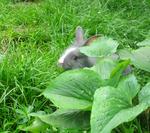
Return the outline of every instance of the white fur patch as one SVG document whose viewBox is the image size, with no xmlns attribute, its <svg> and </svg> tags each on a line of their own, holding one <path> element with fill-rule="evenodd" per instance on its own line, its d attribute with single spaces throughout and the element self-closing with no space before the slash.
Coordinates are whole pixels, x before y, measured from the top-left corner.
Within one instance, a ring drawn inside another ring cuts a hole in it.
<svg viewBox="0 0 150 133">
<path fill-rule="evenodd" d="M 70 47 L 72 48 L 67 49 L 63 55 L 61 56 L 63 57 L 59 57 L 61 58 L 57 61 L 61 64 L 64 63 L 65 58 L 72 52 L 76 50 L 78 48 L 74 47 Z"/>
</svg>

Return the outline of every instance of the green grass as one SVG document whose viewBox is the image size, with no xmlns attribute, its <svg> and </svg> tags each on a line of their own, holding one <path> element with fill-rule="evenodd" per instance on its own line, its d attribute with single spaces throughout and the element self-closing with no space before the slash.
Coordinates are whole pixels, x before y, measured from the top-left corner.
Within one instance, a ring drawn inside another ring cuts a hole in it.
<svg viewBox="0 0 150 133">
<path fill-rule="evenodd" d="M 17 132 L 17 127 L 22 124 L 26 124 L 29 119 L 28 112 L 43 110 L 50 113 L 52 107 L 51 103 L 40 94 L 46 87 L 52 79 L 62 72 L 57 66 L 57 60 L 64 49 L 70 44 L 74 37 L 74 29 L 79 25 L 85 29 L 86 36 L 88 37 L 97 33 L 106 35 L 115 39 L 119 42 L 120 48 L 127 47 L 137 48 L 136 43 L 150 37 L 150 1 L 148 0 L 105 0 L 83 0 L 85 1 L 77 0 L 39 0 L 36 2 L 17 2 L 14 0 L 0 0 L 0 54 L 6 54 L 4 59 L 0 64 L 0 132 L 4 131 Z M 148 81 L 149 74 L 146 75 L 141 72 L 137 72 L 137 74 L 142 76 L 142 84 Z"/>
</svg>

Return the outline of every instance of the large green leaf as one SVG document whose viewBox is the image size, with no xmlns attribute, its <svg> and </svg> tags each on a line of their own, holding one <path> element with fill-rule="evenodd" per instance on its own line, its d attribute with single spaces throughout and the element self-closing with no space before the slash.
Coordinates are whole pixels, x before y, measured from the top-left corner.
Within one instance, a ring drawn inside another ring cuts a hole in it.
<svg viewBox="0 0 150 133">
<path fill-rule="evenodd" d="M 50 99 L 57 107 L 65 109 L 75 109 L 90 110 L 92 106 L 93 97 L 95 90 L 101 86 L 99 75 L 95 72 L 91 70 L 81 69 L 79 70 L 75 70 L 67 71 L 62 74 L 52 81 L 52 82 L 49 86 L 43 93 L 43 94 L 45 97 Z"/>
<path fill-rule="evenodd" d="M 119 51 L 119 55 L 121 59 L 130 59 L 132 64 L 138 68 L 146 71 L 150 72 L 150 47 L 142 47 L 136 50 L 131 51 L 125 50 L 121 50 Z"/>
<path fill-rule="evenodd" d="M 116 52 L 117 48 L 119 44 L 114 40 L 110 38 L 104 37 L 100 37 L 102 38 L 99 38 L 96 40 L 92 42 L 93 43 L 88 46 L 81 47 L 80 50 L 82 53 L 90 57 L 102 57 L 110 55 Z"/>
<path fill-rule="evenodd" d="M 150 107 L 150 82 L 146 84 L 142 89 L 139 94 L 139 102 L 142 103 L 147 103 Z"/>
<path fill-rule="evenodd" d="M 115 62 L 112 60 L 107 58 L 103 58 L 101 59 L 91 68 L 90 69 L 96 72 L 100 75 L 101 79 L 106 80 L 104 79 L 109 79 L 111 74 L 111 73 L 115 67 L 116 66 L 116 62 Z"/>
<path fill-rule="evenodd" d="M 94 127 L 95 129 L 92 130 L 91 133 L 110 133 L 112 130 L 113 129 L 119 125 L 125 122 L 127 122 L 131 121 L 137 117 L 137 116 L 145 110 L 147 109 L 147 105 L 144 103 L 142 103 L 133 107 L 124 109 L 119 112 L 115 115 L 114 116 L 114 117 L 110 119 L 103 129 L 98 129 L 97 127 L 98 125 Z"/>
<path fill-rule="evenodd" d="M 150 47 L 142 47 L 138 49 L 133 51 L 132 54 L 131 62 L 132 60 L 132 62 L 136 67 L 144 70 L 150 72 Z"/>
<path fill-rule="evenodd" d="M 128 66 L 130 62 L 129 60 L 121 61 L 122 62 L 113 61 L 112 59 L 106 58 L 102 58 L 104 59 L 100 59 L 92 68 L 89 69 L 92 70 L 98 73 L 101 79 L 101 82 L 103 86 L 104 86 L 108 85 L 116 87 L 117 86 L 120 79 L 123 75 L 124 72 Z"/>
<path fill-rule="evenodd" d="M 140 113 L 146 108 L 146 105 L 144 104 L 139 105 L 136 107 L 132 108 L 132 99 L 135 97 L 139 90 L 139 86 L 136 79 L 134 75 L 128 75 L 121 80 L 117 88 L 111 87 L 112 86 L 101 87 L 100 89 L 96 90 L 94 97 L 94 101 L 92 109 L 91 120 L 91 133 L 109 133 L 110 131 L 121 123 L 124 122 L 131 120 Z M 133 110 L 134 112 L 134 113 L 132 112 Z"/>
<path fill-rule="evenodd" d="M 124 60 L 126 61 L 123 61 L 117 64 L 116 66 L 112 71 L 110 75 L 110 77 L 105 84 L 105 85 L 109 85 L 115 87 L 117 86 L 119 82 L 121 77 L 123 76 L 123 73 L 128 66 L 130 62 L 129 60 Z"/>
<path fill-rule="evenodd" d="M 141 42 L 137 43 L 137 46 L 150 46 L 150 39 L 147 39 Z"/>
<path fill-rule="evenodd" d="M 20 130 L 27 131 L 29 131 L 33 133 L 38 133 L 43 132 L 50 126 L 38 118 L 36 118 L 33 123 L 29 126 L 28 127 L 20 128 Z"/>
<path fill-rule="evenodd" d="M 38 117 L 39 119 L 45 123 L 46 123 L 55 127 L 57 127 L 67 129 L 86 129 L 90 127 L 90 112 L 88 112 L 77 110 L 64 110 L 60 109 L 55 112 L 51 114 L 44 115 L 40 115 L 36 113 L 32 113 L 32 116 Z"/>
<path fill-rule="evenodd" d="M 118 55 L 119 55 L 120 59 L 124 60 L 129 59 L 131 59 L 132 55 L 132 50 L 130 49 L 131 50 L 127 49 L 121 49 L 117 51 Z"/>
</svg>

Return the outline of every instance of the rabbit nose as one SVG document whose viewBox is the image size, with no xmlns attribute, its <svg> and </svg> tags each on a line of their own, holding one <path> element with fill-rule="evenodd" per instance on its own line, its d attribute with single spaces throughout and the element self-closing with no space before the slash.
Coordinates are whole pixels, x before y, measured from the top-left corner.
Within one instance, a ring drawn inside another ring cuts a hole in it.
<svg viewBox="0 0 150 133">
<path fill-rule="evenodd" d="M 63 62 L 59 62 L 56 64 L 60 67 L 63 67 L 64 62 L 63 64 Z"/>
</svg>

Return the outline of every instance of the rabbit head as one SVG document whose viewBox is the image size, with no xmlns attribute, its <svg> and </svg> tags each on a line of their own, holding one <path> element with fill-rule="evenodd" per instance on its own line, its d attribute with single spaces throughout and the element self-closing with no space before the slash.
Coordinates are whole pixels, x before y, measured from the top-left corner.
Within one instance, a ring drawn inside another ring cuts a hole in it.
<svg viewBox="0 0 150 133">
<path fill-rule="evenodd" d="M 96 61 L 96 59 L 94 58 L 88 57 L 80 52 L 79 48 L 85 46 L 89 45 L 91 42 L 95 40 L 98 36 L 93 36 L 88 39 L 84 39 L 84 35 L 83 30 L 82 28 L 78 26 L 76 29 L 75 36 L 75 40 L 71 46 L 65 50 L 65 51 L 59 59 L 58 62 L 59 66 L 63 67 L 65 69 L 74 69 L 78 68 L 89 67 L 93 66 L 93 65 Z"/>
</svg>

